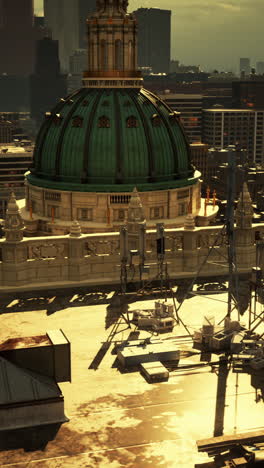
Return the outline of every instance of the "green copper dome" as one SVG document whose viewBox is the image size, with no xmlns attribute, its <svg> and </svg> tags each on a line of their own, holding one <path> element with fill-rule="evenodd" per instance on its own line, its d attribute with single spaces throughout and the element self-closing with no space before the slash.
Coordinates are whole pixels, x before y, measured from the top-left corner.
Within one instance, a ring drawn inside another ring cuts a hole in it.
<svg viewBox="0 0 264 468">
<path fill-rule="evenodd" d="M 132 191 L 135 186 L 141 191 L 155 190 L 179 187 L 194 184 L 197 180 L 190 162 L 189 146 L 178 118 L 165 103 L 149 91 L 134 89 L 97 88 L 93 89 L 83 88 L 58 104 L 51 113 L 47 114 L 38 136 L 34 154 L 34 167 L 28 179 L 31 184 L 52 189 L 86 192 L 113 192 Z"/>
</svg>

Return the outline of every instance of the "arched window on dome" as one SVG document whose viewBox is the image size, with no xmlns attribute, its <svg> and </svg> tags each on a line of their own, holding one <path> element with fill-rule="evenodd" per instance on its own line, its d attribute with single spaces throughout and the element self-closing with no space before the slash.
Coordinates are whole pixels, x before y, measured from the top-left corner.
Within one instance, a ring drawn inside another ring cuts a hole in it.
<svg viewBox="0 0 264 468">
<path fill-rule="evenodd" d="M 152 119 L 151 117 L 152 121 L 152 126 L 155 127 L 160 127 L 162 122 L 161 119 L 161 117 L 157 114 L 153 114 Z"/>
<path fill-rule="evenodd" d="M 79 116 L 74 116 L 72 122 L 72 127 L 79 128 L 83 127 L 83 118 Z"/>
<path fill-rule="evenodd" d="M 124 51 L 123 44 L 121 40 L 116 40 L 115 43 L 115 70 L 121 71 L 124 67 Z"/>
<path fill-rule="evenodd" d="M 106 116 L 103 116 L 99 117 L 98 123 L 98 127 L 101 128 L 110 128 L 110 119 Z"/>
<path fill-rule="evenodd" d="M 55 126 L 60 126 L 61 122 L 62 122 L 63 118 L 60 114 L 55 114 L 53 118 L 53 122 Z"/>
<path fill-rule="evenodd" d="M 107 70 L 108 62 L 107 44 L 106 40 L 101 40 L 100 43 L 100 69 L 103 71 Z"/>
<path fill-rule="evenodd" d="M 137 128 L 138 126 L 138 119 L 134 116 L 129 116 L 126 121 L 126 127 L 129 128 Z"/>
<path fill-rule="evenodd" d="M 176 125 L 178 122 L 180 117 L 180 113 L 176 112 L 173 112 L 169 114 L 169 118 L 170 122 L 172 125 Z"/>
</svg>

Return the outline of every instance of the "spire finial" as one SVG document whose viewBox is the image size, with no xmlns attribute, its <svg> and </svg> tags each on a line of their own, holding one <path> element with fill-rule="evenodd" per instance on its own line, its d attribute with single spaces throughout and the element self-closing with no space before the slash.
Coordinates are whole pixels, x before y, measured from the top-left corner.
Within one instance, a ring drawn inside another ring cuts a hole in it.
<svg viewBox="0 0 264 468">
<path fill-rule="evenodd" d="M 100 12 L 111 14 L 117 13 L 126 14 L 127 12 L 128 4 L 128 0 L 97 0 L 97 11 Z"/>
<path fill-rule="evenodd" d="M 235 212 L 236 217 L 236 221 L 237 227 L 242 228 L 250 228 L 252 225 L 252 220 L 254 212 L 252 205 L 252 202 L 247 183 L 245 182 L 244 182 L 237 206 L 236 213 Z"/>
<path fill-rule="evenodd" d="M 188 213 L 185 219 L 184 228 L 184 230 L 195 230 L 195 221 L 193 216 L 192 213 Z"/>
<path fill-rule="evenodd" d="M 70 233 L 70 237 L 80 237 L 82 233 L 81 231 L 81 227 L 78 221 L 76 220 L 74 220 L 71 226 Z"/>
<path fill-rule="evenodd" d="M 135 187 L 132 193 L 129 204 L 128 209 L 128 221 L 131 222 L 140 223 L 145 222 L 145 216 L 143 208 L 139 194 L 136 187 Z"/>
</svg>

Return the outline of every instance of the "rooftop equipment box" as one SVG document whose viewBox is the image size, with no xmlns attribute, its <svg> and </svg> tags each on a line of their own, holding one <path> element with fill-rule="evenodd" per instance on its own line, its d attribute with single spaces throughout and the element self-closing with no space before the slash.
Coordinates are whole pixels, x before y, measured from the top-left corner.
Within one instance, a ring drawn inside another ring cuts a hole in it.
<svg viewBox="0 0 264 468">
<path fill-rule="evenodd" d="M 20 338 L 10 338 L 0 345 L 0 356 L 19 366 L 49 377 L 53 377 L 56 382 L 62 382 L 71 381 L 71 356 L 70 343 L 66 337 L 62 330 L 53 330 L 47 331 L 46 335 Z"/>
<path fill-rule="evenodd" d="M 180 357 L 180 351 L 176 349 L 172 346 L 165 344 L 150 344 L 143 346 L 129 346 L 122 349 L 118 351 L 117 356 L 118 360 L 124 368 L 137 366 L 143 363 L 159 361 L 179 361 Z"/>
</svg>

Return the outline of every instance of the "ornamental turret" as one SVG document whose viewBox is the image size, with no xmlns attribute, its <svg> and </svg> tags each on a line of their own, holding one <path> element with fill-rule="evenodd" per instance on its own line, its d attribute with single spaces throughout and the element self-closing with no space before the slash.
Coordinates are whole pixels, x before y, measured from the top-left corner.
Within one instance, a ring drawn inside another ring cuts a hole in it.
<svg viewBox="0 0 264 468">
<path fill-rule="evenodd" d="M 236 265 L 239 271 L 249 271 L 256 263 L 256 257 L 255 234 L 254 230 L 252 228 L 252 220 L 254 212 L 252 206 L 252 201 L 248 189 L 247 183 L 244 183 L 237 206 L 235 214 L 236 222 L 235 238 L 236 252 Z"/>
<path fill-rule="evenodd" d="M 241 229 L 251 229 L 252 227 L 252 220 L 254 212 L 252 206 L 252 202 L 248 189 L 247 183 L 245 182 L 242 189 L 235 214 L 236 222 L 237 227 Z"/>
<path fill-rule="evenodd" d="M 131 197 L 128 208 L 127 218 L 126 225 L 128 236 L 128 245 L 129 251 L 134 250 L 138 250 L 141 256 L 144 257 L 145 243 L 146 221 L 145 215 L 139 194 L 136 188 L 134 188 Z"/>
<path fill-rule="evenodd" d="M 23 236 L 24 224 L 20 214 L 19 207 L 18 207 L 14 193 L 12 193 L 9 200 L 7 207 L 6 217 L 4 226 L 6 241 L 13 242 L 18 242 L 22 240 Z"/>
<path fill-rule="evenodd" d="M 140 73 L 137 68 L 137 23 L 135 17 L 127 12 L 128 0 L 97 0 L 97 11 L 87 19 L 89 52 L 88 53 L 88 70 L 84 72 L 83 83 L 85 87 L 94 88 L 102 87 L 141 88 L 143 81 Z"/>
</svg>

